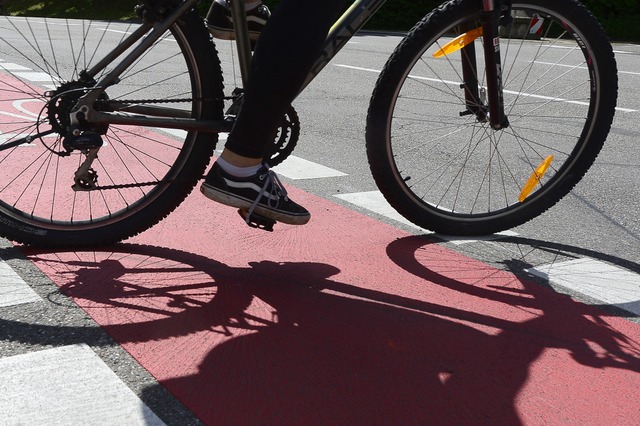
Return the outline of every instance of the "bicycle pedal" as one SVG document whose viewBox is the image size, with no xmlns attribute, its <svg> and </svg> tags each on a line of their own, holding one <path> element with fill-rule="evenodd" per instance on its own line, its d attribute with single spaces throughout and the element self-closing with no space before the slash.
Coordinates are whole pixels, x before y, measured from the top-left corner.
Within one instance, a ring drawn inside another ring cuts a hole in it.
<svg viewBox="0 0 640 426">
<path fill-rule="evenodd" d="M 239 214 L 250 227 L 267 231 L 273 232 L 273 227 L 277 221 L 263 216 L 255 213 L 254 211 L 250 216 L 248 210 L 239 209 L 238 212 Z"/>
</svg>

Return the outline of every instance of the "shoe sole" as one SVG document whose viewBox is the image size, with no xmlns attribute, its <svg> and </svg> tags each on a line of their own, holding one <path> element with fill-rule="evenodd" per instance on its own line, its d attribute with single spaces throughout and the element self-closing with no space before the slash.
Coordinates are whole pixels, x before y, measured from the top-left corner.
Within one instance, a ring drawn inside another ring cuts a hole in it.
<svg viewBox="0 0 640 426">
<path fill-rule="evenodd" d="M 230 29 L 221 27 L 209 26 L 208 28 L 213 37 L 217 39 L 228 40 L 234 40 L 236 39 L 234 31 Z M 251 42 L 256 42 L 260 36 L 261 32 L 255 32 L 249 31 L 249 38 Z"/>
<path fill-rule="evenodd" d="M 231 207 L 248 210 L 254 202 L 237 197 L 235 194 L 230 194 L 213 187 L 211 187 L 203 183 L 200 188 L 203 195 L 212 200 Z M 303 225 L 309 222 L 310 218 L 310 214 L 297 216 L 286 214 L 264 207 L 259 204 L 255 207 L 254 212 L 257 214 L 276 221 L 279 222 L 292 225 Z"/>
</svg>

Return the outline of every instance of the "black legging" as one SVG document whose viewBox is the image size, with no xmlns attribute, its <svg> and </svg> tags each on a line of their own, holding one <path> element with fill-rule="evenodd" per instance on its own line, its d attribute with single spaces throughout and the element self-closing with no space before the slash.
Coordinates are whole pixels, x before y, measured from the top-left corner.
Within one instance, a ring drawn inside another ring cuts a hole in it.
<svg viewBox="0 0 640 426">
<path fill-rule="evenodd" d="M 263 158 L 266 148 L 273 140 L 281 119 L 296 96 L 320 51 L 329 29 L 348 0 L 282 0 L 273 12 L 258 42 L 250 65 L 249 80 L 245 92 L 244 104 L 226 143 L 226 147 L 237 154 L 252 158 Z"/>
</svg>

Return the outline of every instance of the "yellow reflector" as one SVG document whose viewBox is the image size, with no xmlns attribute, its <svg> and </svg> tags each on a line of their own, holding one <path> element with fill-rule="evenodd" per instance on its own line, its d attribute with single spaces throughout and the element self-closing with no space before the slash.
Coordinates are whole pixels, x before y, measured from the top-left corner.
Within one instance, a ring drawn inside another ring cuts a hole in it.
<svg viewBox="0 0 640 426">
<path fill-rule="evenodd" d="M 457 37 L 453 40 L 437 51 L 433 54 L 434 58 L 439 58 L 443 56 L 448 55 L 457 51 L 463 48 L 475 40 L 483 35 L 483 31 L 481 27 L 465 33 Z"/>
<path fill-rule="evenodd" d="M 544 175 L 550 166 L 555 156 L 548 156 L 534 171 L 526 183 L 519 197 L 519 201 L 522 202 L 528 197 Z"/>
</svg>

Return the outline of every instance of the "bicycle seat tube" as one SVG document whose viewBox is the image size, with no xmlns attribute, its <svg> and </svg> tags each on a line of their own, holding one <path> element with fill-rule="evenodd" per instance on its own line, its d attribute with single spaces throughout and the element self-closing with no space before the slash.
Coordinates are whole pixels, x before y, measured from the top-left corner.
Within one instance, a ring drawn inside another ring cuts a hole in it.
<svg viewBox="0 0 640 426">
<path fill-rule="evenodd" d="M 247 87 L 247 82 L 252 54 L 244 3 L 242 0 L 229 0 L 237 47 L 239 64 L 242 79 L 243 87 Z"/>
</svg>

